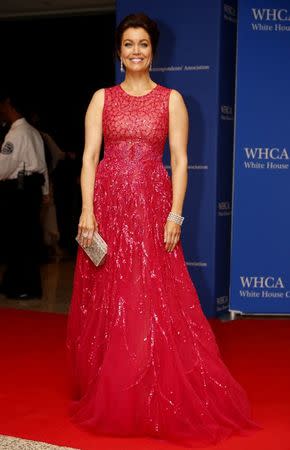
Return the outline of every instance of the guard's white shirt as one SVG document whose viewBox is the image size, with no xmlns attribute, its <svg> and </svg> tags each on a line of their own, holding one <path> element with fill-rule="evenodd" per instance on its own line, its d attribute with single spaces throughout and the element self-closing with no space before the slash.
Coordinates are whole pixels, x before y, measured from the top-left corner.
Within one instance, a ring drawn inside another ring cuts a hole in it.
<svg viewBox="0 0 290 450">
<path fill-rule="evenodd" d="M 49 185 L 47 168 L 45 159 L 44 144 L 40 134 L 37 129 L 36 129 L 27 122 L 25 118 L 20 118 L 13 123 L 5 137 L 0 153 L 0 180 L 16 179 L 19 171 L 23 170 L 25 162 L 25 169 L 29 175 L 34 172 L 38 172 L 43 174 L 45 178 L 45 182 L 42 188 L 43 195 L 47 195 L 49 192 Z"/>
</svg>

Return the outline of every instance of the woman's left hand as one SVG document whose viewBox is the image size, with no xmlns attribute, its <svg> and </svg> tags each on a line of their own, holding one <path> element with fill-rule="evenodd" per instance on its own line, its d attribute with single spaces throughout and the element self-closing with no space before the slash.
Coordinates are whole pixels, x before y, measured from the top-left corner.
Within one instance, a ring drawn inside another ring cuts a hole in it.
<svg viewBox="0 0 290 450">
<path fill-rule="evenodd" d="M 178 224 L 172 221 L 167 220 L 167 221 L 164 228 L 164 237 L 165 249 L 168 251 L 172 251 L 177 244 L 180 238 L 181 232 L 181 226 Z"/>
</svg>

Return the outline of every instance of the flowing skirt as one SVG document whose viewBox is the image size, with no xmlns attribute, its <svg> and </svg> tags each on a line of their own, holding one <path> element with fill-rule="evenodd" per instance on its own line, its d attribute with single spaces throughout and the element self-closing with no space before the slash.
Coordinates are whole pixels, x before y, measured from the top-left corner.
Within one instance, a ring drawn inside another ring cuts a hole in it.
<svg viewBox="0 0 290 450">
<path fill-rule="evenodd" d="M 219 442 L 233 434 L 246 434 L 261 427 L 252 420 L 250 404 L 246 392 L 230 373 L 222 360 L 213 332 L 201 308 L 197 292 L 188 272 L 180 240 L 173 252 L 167 252 L 163 241 L 165 222 L 172 205 L 172 188 L 171 181 L 163 164 L 149 161 L 138 170 L 132 169 L 129 165 L 116 167 L 112 162 L 102 160 L 97 169 L 94 200 L 95 213 L 100 233 L 108 244 L 108 253 L 104 265 L 95 267 L 82 250 L 78 251 L 69 319 L 67 342 L 72 380 L 72 401 L 70 407 L 71 418 L 74 422 L 99 434 L 119 436 L 150 436 L 180 442 L 184 441 L 191 442 L 193 446 Z"/>
</svg>

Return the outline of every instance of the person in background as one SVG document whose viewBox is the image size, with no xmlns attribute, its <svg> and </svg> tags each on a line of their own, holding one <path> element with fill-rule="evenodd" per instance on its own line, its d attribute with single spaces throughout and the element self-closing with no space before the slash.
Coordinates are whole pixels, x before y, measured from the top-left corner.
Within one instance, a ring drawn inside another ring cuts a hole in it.
<svg viewBox="0 0 290 450">
<path fill-rule="evenodd" d="M 43 204 L 41 210 L 41 222 L 43 234 L 43 244 L 42 261 L 47 262 L 60 259 L 62 253 L 59 245 L 60 234 L 58 225 L 56 207 L 54 199 L 55 194 L 54 189 L 54 174 L 59 162 L 64 160 L 66 157 L 66 153 L 62 151 L 50 134 L 43 130 L 43 125 L 41 121 L 40 116 L 36 110 L 30 112 L 28 120 L 39 132 L 43 141 L 44 146 L 45 158 L 48 170 L 50 193 L 49 202 Z"/>
<path fill-rule="evenodd" d="M 52 135 L 46 131 L 46 127 L 40 115 L 35 109 L 29 113 L 29 121 L 40 133 L 44 143 L 45 156 L 48 169 L 50 189 L 50 199 L 49 203 L 42 206 L 41 219 L 43 229 L 44 249 L 45 249 L 43 257 L 45 261 L 58 260 L 64 258 L 65 254 L 64 242 L 70 243 L 71 240 L 74 244 L 71 234 L 71 215 L 72 202 L 74 198 L 75 185 L 74 181 L 76 177 L 71 172 L 75 165 L 76 153 L 69 151 L 63 151 L 56 142 Z M 69 187 L 68 193 L 64 188 L 63 182 L 64 177 Z"/>
<path fill-rule="evenodd" d="M 53 137 L 48 132 L 44 131 L 44 127 L 41 120 L 39 113 L 35 110 L 30 112 L 28 119 L 29 123 L 38 130 L 43 140 L 44 144 L 44 148 L 46 161 L 48 169 L 49 177 L 56 168 L 60 160 L 64 160 L 66 156 L 66 152 L 63 151 L 58 145 Z"/>
<path fill-rule="evenodd" d="M 14 91 L 0 92 L 0 121 L 8 125 L 9 129 L 1 146 L 0 155 L 0 197 L 1 219 L 2 246 L 7 247 L 3 249 L 6 256 L 6 269 L 3 276 L 1 287 L 1 292 L 9 298 L 29 299 L 42 296 L 42 291 L 40 270 L 41 229 L 40 222 L 40 211 L 42 202 L 49 202 L 49 182 L 44 150 L 44 144 L 40 134 L 35 128 L 28 123 L 23 114 L 23 104 L 21 95 Z"/>
</svg>

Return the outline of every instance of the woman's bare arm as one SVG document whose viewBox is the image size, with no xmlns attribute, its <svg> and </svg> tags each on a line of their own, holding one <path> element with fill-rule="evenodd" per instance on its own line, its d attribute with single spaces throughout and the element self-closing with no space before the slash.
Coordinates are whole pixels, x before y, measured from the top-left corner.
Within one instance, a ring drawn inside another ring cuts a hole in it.
<svg viewBox="0 0 290 450">
<path fill-rule="evenodd" d="M 188 146 L 188 129 L 189 125 L 188 114 L 183 98 L 179 92 L 173 89 L 170 96 L 169 111 L 169 141 L 171 160 L 173 194 L 172 211 L 182 215 L 182 210 L 187 186 L 188 172 L 187 144 Z"/>
<path fill-rule="evenodd" d="M 91 212 L 93 211 L 93 193 L 96 167 L 99 161 L 100 152 L 102 140 L 102 113 L 104 101 L 104 89 L 97 90 L 92 98 L 87 110 L 85 118 L 85 144 L 82 162 L 81 180 L 82 200 L 82 209 Z"/>
<path fill-rule="evenodd" d="M 99 162 L 100 152 L 102 141 L 102 117 L 104 102 L 104 89 L 100 89 L 95 92 L 88 107 L 85 118 L 85 146 L 82 160 L 81 181 L 82 205 L 82 210 L 79 225 L 79 230 L 78 235 L 81 240 L 83 245 L 91 245 L 93 233 L 97 228 L 97 224 L 93 212 L 93 203 L 95 176 L 96 168 Z"/>
<path fill-rule="evenodd" d="M 187 187 L 188 175 L 188 161 L 187 154 L 188 134 L 189 122 L 187 109 L 182 96 L 179 92 L 173 89 L 170 95 L 169 106 L 169 142 L 171 161 L 173 197 L 171 211 L 181 215 Z M 164 239 L 166 243 L 166 250 L 172 251 L 180 238 L 181 226 L 171 221 L 167 221 L 165 225 L 164 235 Z"/>
</svg>

